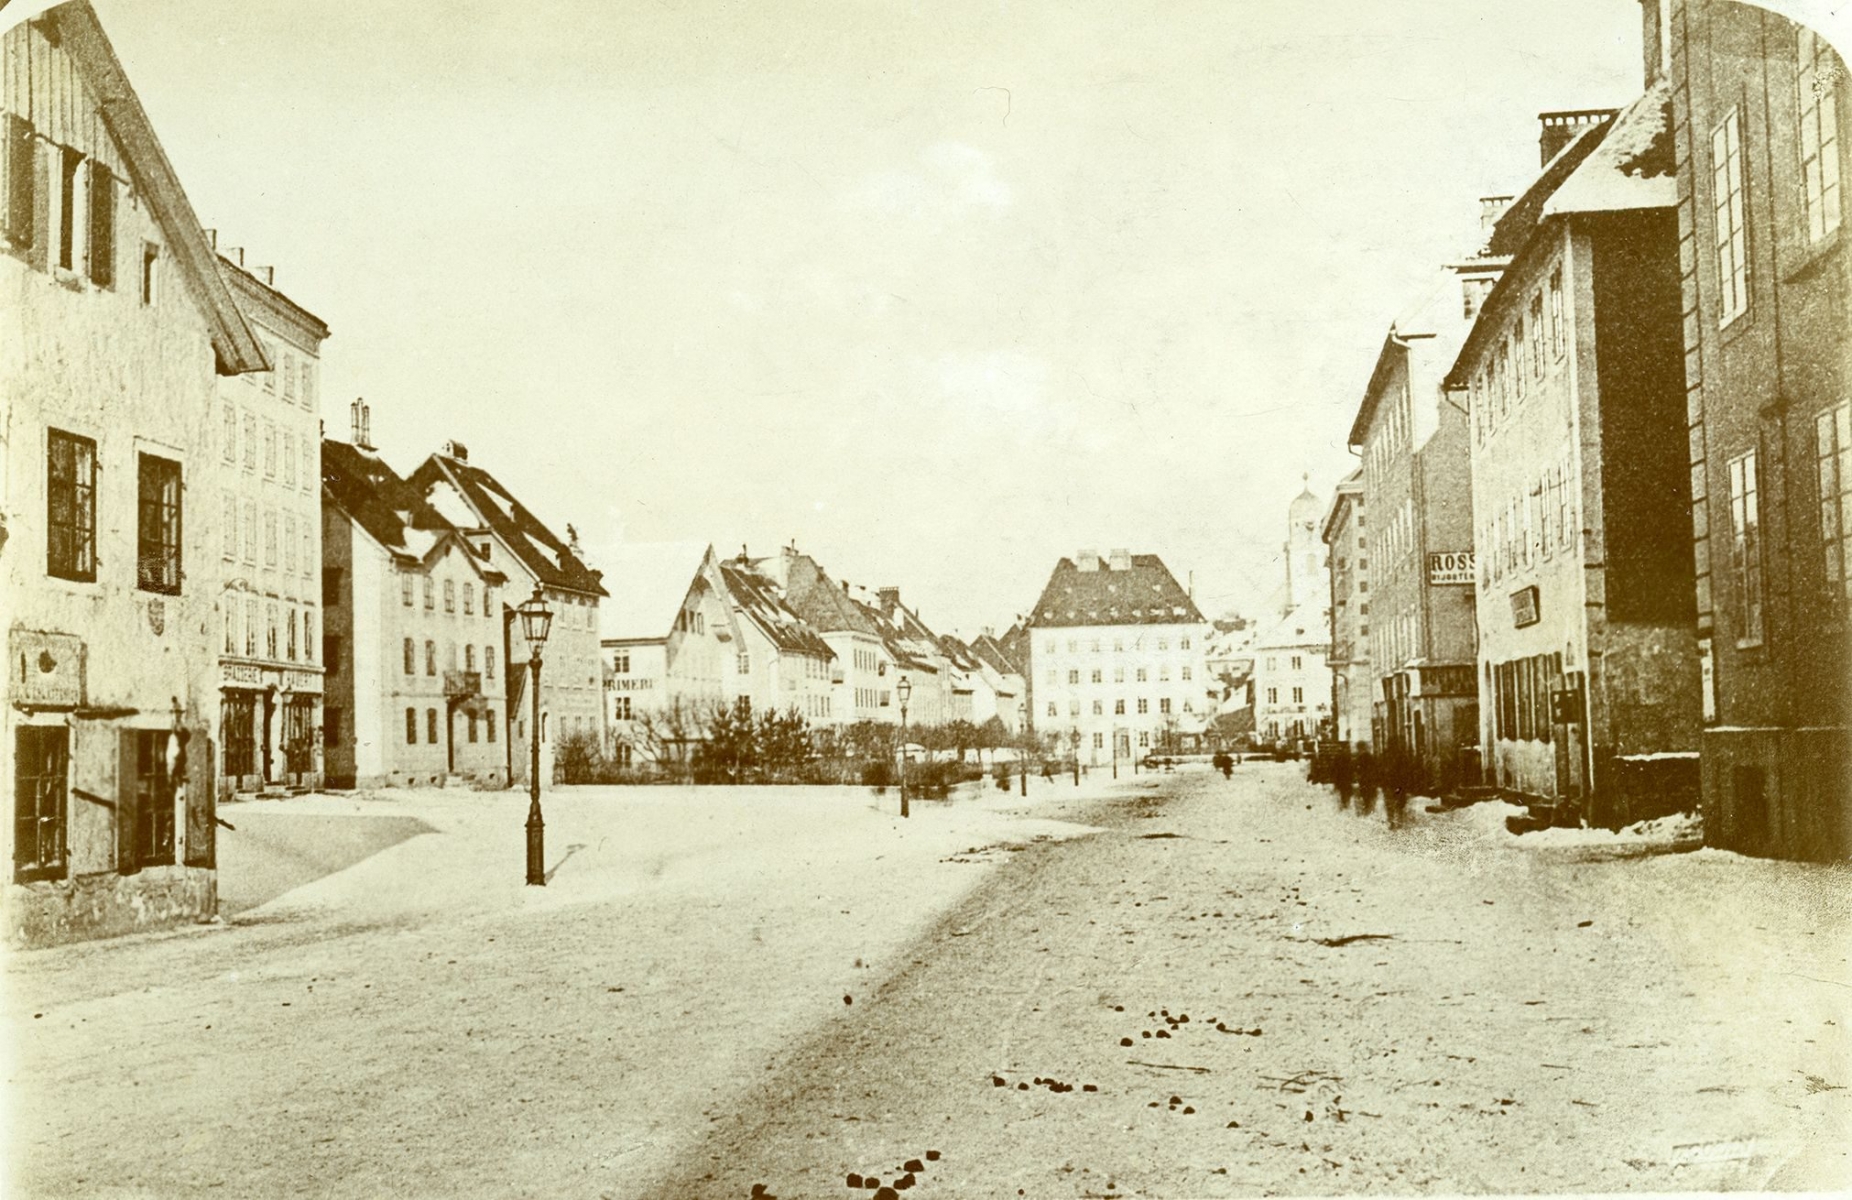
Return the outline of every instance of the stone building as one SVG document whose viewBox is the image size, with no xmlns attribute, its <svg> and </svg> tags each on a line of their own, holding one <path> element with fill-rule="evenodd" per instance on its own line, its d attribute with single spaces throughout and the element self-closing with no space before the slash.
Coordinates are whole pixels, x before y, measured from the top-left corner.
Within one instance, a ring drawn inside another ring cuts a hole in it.
<svg viewBox="0 0 1852 1200">
<path fill-rule="evenodd" d="M 1460 274 L 1448 269 L 1425 298 L 1390 324 L 1349 434 L 1349 446 L 1362 457 L 1362 492 L 1369 497 L 1371 518 L 1359 564 L 1368 568 L 1368 667 L 1360 674 L 1372 701 L 1372 745 L 1377 756 L 1400 755 L 1413 764 L 1423 785 L 1448 787 L 1477 772 L 1471 749 L 1478 743 L 1472 501 L 1469 430 L 1464 409 L 1444 395 L 1441 384 L 1468 330 L 1464 313 L 1479 301 L 1482 270 Z"/>
<path fill-rule="evenodd" d="M 1258 622 L 1248 651 L 1253 657 L 1247 690 L 1252 717 L 1250 739 L 1260 746 L 1288 748 L 1318 740 L 1331 713 L 1331 690 L 1327 662 L 1330 649 L 1329 582 L 1320 530 L 1323 507 L 1308 487 L 1288 505 L 1288 540 L 1283 544 L 1286 566 L 1285 582 L 1269 603 L 1270 615 Z"/>
<path fill-rule="evenodd" d="M 1852 274 L 1841 183 L 1847 169 L 1847 64 L 1815 32 L 1759 7 L 1708 0 L 1648 2 L 1647 68 L 1670 90 L 1677 172 L 1674 294 L 1682 317 L 1684 403 L 1667 438 L 1688 450 L 1701 706 L 1701 782 L 1706 842 L 1747 853 L 1813 859 L 1852 857 L 1852 649 L 1847 608 L 1852 607 Z"/>
<path fill-rule="evenodd" d="M 304 789 L 321 786 L 323 663 L 319 660 L 322 587 L 319 350 L 328 326 L 275 287 L 272 267 L 245 268 L 240 249 L 220 254 L 218 267 L 263 347 L 273 369 L 220 380 L 218 439 L 220 486 L 212 515 L 219 533 L 218 568 L 223 620 L 219 673 L 220 786 L 226 791 L 258 791 L 273 785 Z"/>
<path fill-rule="evenodd" d="M 827 642 L 786 603 L 781 586 L 743 553 L 737 558 L 719 562 L 720 577 L 732 612 L 735 635 L 732 697 L 745 699 L 755 711 L 795 712 L 814 728 L 835 724 L 833 671 L 835 656 Z"/>
<path fill-rule="evenodd" d="M 625 543 L 602 557 L 610 578 L 624 582 L 599 606 L 612 760 L 625 767 L 667 757 L 684 760 L 699 737 L 697 712 L 726 697 L 726 686 L 737 672 L 738 635 L 712 546 L 697 542 Z"/>
<path fill-rule="evenodd" d="M 323 728 L 327 777 L 333 786 L 505 786 L 508 776 L 505 738 L 507 653 L 501 614 L 508 579 L 381 458 L 370 442 L 366 405 L 354 402 L 354 442 L 325 441 L 321 448 L 323 515 L 321 580 L 325 625 L 322 659 L 327 673 Z"/>
<path fill-rule="evenodd" d="M 1086 550 L 1057 564 L 1027 619 L 1033 730 L 1061 740 L 1082 762 L 1099 765 L 1181 745 L 1185 738 L 1199 738 L 1213 715 L 1204 653 L 1211 626 L 1159 556 L 1117 550 L 1104 557 Z"/>
<path fill-rule="evenodd" d="M 1319 534 L 1325 546 L 1330 583 L 1330 652 L 1326 664 L 1331 676 L 1331 711 L 1335 741 L 1351 747 L 1370 742 L 1373 694 L 1370 670 L 1369 565 L 1363 473 L 1361 467 L 1338 483 Z"/>
<path fill-rule="evenodd" d="M 220 271 L 215 254 L 90 5 L 72 1 L 0 33 L 0 314 L 0 407 L 7 415 L 0 489 L 0 608 L 8 629 L 0 784 L 14 799 L 5 921 L 14 943 L 47 944 L 209 918 L 216 912 L 213 724 L 218 710 L 219 533 L 214 524 L 221 469 L 214 435 L 219 379 L 268 370 L 271 365 Z"/>
<path fill-rule="evenodd" d="M 598 606 L 607 596 L 600 573 L 584 563 L 570 527 L 563 540 L 489 472 L 471 462 L 463 444 L 451 441 L 420 465 L 408 482 L 466 539 L 483 561 L 509 581 L 498 594 L 506 728 L 504 769 L 510 782 L 524 782 L 529 774 L 532 710 L 530 654 L 514 610 L 538 590 L 553 614 L 549 638 L 542 653 L 539 730 L 543 781 L 551 778 L 556 739 L 584 735 L 604 745 L 606 712 Z"/>
<path fill-rule="evenodd" d="M 854 598 L 849 583 L 832 579 L 811 556 L 786 546 L 779 554 L 762 561 L 761 567 L 782 586 L 786 603 L 829 645 L 834 656 L 832 716 L 839 722 L 877 721 L 898 724 L 900 716 L 893 688 L 900 675 L 897 647 L 873 607 Z M 909 713 L 910 719 L 918 719 L 916 710 Z"/>
<path fill-rule="evenodd" d="M 1509 257 L 1446 381 L 1471 411 L 1479 650 L 1478 681 L 1484 769 L 1488 782 L 1587 820 L 1612 824 L 1688 805 L 1696 785 L 1698 666 L 1692 634 L 1692 556 L 1688 540 L 1682 425 L 1684 391 L 1679 336 L 1678 248 L 1668 94 L 1659 81 L 1619 115 L 1591 114 L 1568 130 L 1545 114 L 1542 174 L 1496 223 L 1492 250 Z"/>
</svg>

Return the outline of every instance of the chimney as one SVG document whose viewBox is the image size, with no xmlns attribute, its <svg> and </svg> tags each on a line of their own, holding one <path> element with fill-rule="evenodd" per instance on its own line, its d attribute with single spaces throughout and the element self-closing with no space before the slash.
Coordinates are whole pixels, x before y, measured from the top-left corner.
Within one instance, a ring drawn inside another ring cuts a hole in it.
<svg viewBox="0 0 1852 1200">
<path fill-rule="evenodd" d="M 274 267 L 270 266 L 251 267 L 251 273 L 267 286 L 274 286 Z"/>
<path fill-rule="evenodd" d="M 1129 571 L 1132 565 L 1130 551 L 1123 549 L 1115 549 L 1109 553 L 1109 566 L 1112 571 Z"/>
<path fill-rule="evenodd" d="M 244 266 L 244 250 L 240 247 L 231 247 L 222 251 L 223 256 L 228 259 L 241 268 Z"/>
<path fill-rule="evenodd" d="M 1514 199 L 1511 195 L 1484 196 L 1479 199 L 1481 232 L 1489 236 Z"/>
<path fill-rule="evenodd" d="M 211 248 L 216 254 L 218 246 L 218 231 L 215 229 L 207 229 L 203 231 Z"/>
<path fill-rule="evenodd" d="M 351 436 L 354 446 L 360 450 L 369 451 L 375 450 L 370 438 L 370 408 L 363 398 L 356 398 L 350 406 L 351 428 Z"/>
<path fill-rule="evenodd" d="M 900 589 L 895 586 L 880 587 L 877 592 L 880 612 L 889 617 L 900 604 Z"/>
<path fill-rule="evenodd" d="M 468 450 L 466 444 L 453 440 L 448 440 L 442 444 L 440 452 L 443 456 L 462 462 L 468 462 Z"/>
<path fill-rule="evenodd" d="M 1539 114 L 1540 128 L 1539 144 L 1542 164 L 1547 165 L 1565 147 L 1586 129 L 1611 119 L 1618 113 L 1615 109 L 1554 110 Z"/>
<path fill-rule="evenodd" d="M 995 630 L 994 626 L 987 625 L 982 627 L 982 637 L 995 639 Z"/>
<path fill-rule="evenodd" d="M 1091 550 L 1083 549 L 1076 554 L 1076 568 L 1083 572 L 1092 572 L 1100 569 L 1100 560 L 1098 554 Z"/>
</svg>

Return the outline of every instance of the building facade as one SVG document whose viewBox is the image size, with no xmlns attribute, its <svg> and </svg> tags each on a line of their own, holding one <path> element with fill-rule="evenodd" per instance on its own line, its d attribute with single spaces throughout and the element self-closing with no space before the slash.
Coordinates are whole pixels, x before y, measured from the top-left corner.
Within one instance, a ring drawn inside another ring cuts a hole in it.
<svg viewBox="0 0 1852 1200">
<path fill-rule="evenodd" d="M 410 485 L 469 542 L 483 562 L 506 578 L 508 585 L 498 592 L 504 684 L 504 770 L 510 783 L 524 782 L 529 774 L 531 735 L 540 739 L 542 780 L 551 780 L 556 739 L 585 736 L 605 745 L 606 706 L 599 606 L 607 595 L 599 573 L 584 563 L 569 525 L 567 539 L 559 537 L 490 473 L 469 460 L 467 448 L 454 440 L 428 459 L 410 476 Z M 537 592 L 553 613 L 550 632 L 542 656 L 538 730 L 533 728 L 530 651 L 514 609 Z"/>
<path fill-rule="evenodd" d="M 219 550 L 211 506 L 221 484 L 215 434 L 218 380 L 270 368 L 90 5 L 67 2 L 0 34 L 0 287 L 0 406 L 8 415 L 1 478 L 0 602 L 9 641 L 0 783 L 13 798 L 6 931 L 15 944 L 49 944 L 213 917 L 216 908 L 213 726 L 218 705 Z"/>
<path fill-rule="evenodd" d="M 310 789 L 323 784 L 322 717 L 324 663 L 319 659 L 322 591 L 319 354 L 328 326 L 276 289 L 271 268 L 245 269 L 241 250 L 220 254 L 218 267 L 263 346 L 272 369 L 220 380 L 216 425 L 221 483 L 215 509 L 222 616 L 218 714 L 220 787 L 226 792 L 255 792 L 271 786 Z"/>
<path fill-rule="evenodd" d="M 1086 764 L 1101 765 L 1180 745 L 1184 737 L 1199 737 L 1212 716 L 1205 653 L 1210 624 L 1159 557 L 1116 551 L 1105 557 L 1085 551 L 1059 561 L 1028 618 L 1033 706 L 1030 725 L 1040 736 L 1057 738 Z"/>
<path fill-rule="evenodd" d="M 1320 532 L 1326 551 L 1330 585 L 1330 651 L 1327 663 L 1331 678 L 1330 708 L 1335 741 L 1353 747 L 1370 742 L 1373 698 L 1369 654 L 1369 550 L 1362 468 L 1357 469 L 1338 484 Z"/>
<path fill-rule="evenodd" d="M 1449 375 L 1448 386 L 1466 395 L 1472 416 L 1472 471 L 1477 555 L 1481 739 L 1487 782 L 1610 826 L 1686 806 L 1695 798 L 1698 682 L 1691 599 L 1692 555 L 1682 536 L 1689 503 L 1684 481 L 1678 263 L 1667 95 L 1658 84 L 1619 115 L 1589 122 L 1547 160 L 1538 182 L 1500 219 L 1495 237 L 1512 255 Z"/>
<path fill-rule="evenodd" d="M 1478 741 L 1470 440 L 1465 412 L 1444 395 L 1441 384 L 1468 330 L 1463 313 L 1480 299 L 1479 272 L 1461 278 L 1451 269 L 1425 299 L 1390 325 L 1348 439 L 1362 459 L 1362 484 L 1374 518 L 1364 536 L 1370 628 L 1365 672 L 1372 708 L 1372 743 L 1377 756 L 1395 756 L 1415 766 L 1415 777 L 1425 786 L 1446 788 L 1477 772 L 1472 752 Z"/>
<path fill-rule="evenodd" d="M 356 401 L 354 443 L 324 442 L 320 452 L 323 483 L 322 594 L 325 624 L 322 660 L 327 672 L 323 725 L 324 760 L 329 784 L 340 787 L 470 785 L 497 788 L 507 784 L 505 689 L 507 658 L 500 615 L 507 582 L 419 493 L 389 467 L 370 444 L 364 406 Z"/>
<path fill-rule="evenodd" d="M 720 575 L 736 632 L 734 697 L 745 699 L 755 711 L 795 712 L 814 728 L 835 725 L 833 671 L 836 656 L 826 641 L 787 605 L 780 585 L 743 554 L 738 558 L 720 563 Z"/>
<path fill-rule="evenodd" d="M 1706 842 L 1742 852 L 1808 859 L 1852 857 L 1852 760 L 1848 692 L 1852 677 L 1848 608 L 1852 599 L 1852 349 L 1852 255 L 1846 249 L 1841 181 L 1847 171 L 1846 62 L 1814 32 L 1758 7 L 1707 0 L 1670 0 L 1645 6 L 1649 26 L 1663 19 L 1661 33 L 1648 39 L 1647 69 L 1662 73 L 1671 92 L 1677 169 L 1676 236 L 1685 386 L 1682 444 L 1688 448 L 1701 706 L 1701 780 Z"/>
</svg>

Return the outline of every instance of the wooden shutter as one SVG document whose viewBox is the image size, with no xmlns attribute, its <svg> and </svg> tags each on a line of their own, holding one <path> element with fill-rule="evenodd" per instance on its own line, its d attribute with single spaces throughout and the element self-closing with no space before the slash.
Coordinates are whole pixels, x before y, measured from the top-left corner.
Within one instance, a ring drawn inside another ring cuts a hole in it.
<svg viewBox="0 0 1852 1200">
<path fill-rule="evenodd" d="M 34 142 L 30 125 L 17 115 L 7 113 L 4 123 L 4 156 L 6 179 L 5 233 L 15 246 L 30 247 L 36 242 L 37 165 Z"/>
<path fill-rule="evenodd" d="M 93 283 L 103 287 L 114 287 L 116 273 L 116 180 L 100 162 L 90 160 L 89 187 L 88 274 Z"/>
<path fill-rule="evenodd" d="M 149 801 L 147 790 L 148 779 L 143 772 L 142 755 L 144 751 L 144 741 L 139 730 L 119 730 L 119 757 L 116 817 L 116 867 L 119 872 L 126 874 L 138 871 L 139 823 Z"/>
<path fill-rule="evenodd" d="M 216 864 L 216 779 L 214 746 L 203 728 L 194 731 L 186 738 L 185 801 L 185 843 L 184 866 L 214 868 Z"/>
</svg>

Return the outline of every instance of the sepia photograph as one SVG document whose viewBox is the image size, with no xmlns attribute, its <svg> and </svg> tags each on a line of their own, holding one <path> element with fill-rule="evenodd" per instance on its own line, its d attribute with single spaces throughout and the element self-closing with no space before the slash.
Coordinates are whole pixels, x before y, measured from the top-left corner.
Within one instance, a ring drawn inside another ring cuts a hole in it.
<svg viewBox="0 0 1852 1200">
<path fill-rule="evenodd" d="M 822 1200 L 1852 1193 L 1852 268 L 1841 176 L 1852 171 L 1852 7 L 1832 0 L 533 0 L 0 0 L 0 792 L 13 804 L 0 952 L 0 1197 Z"/>
</svg>

